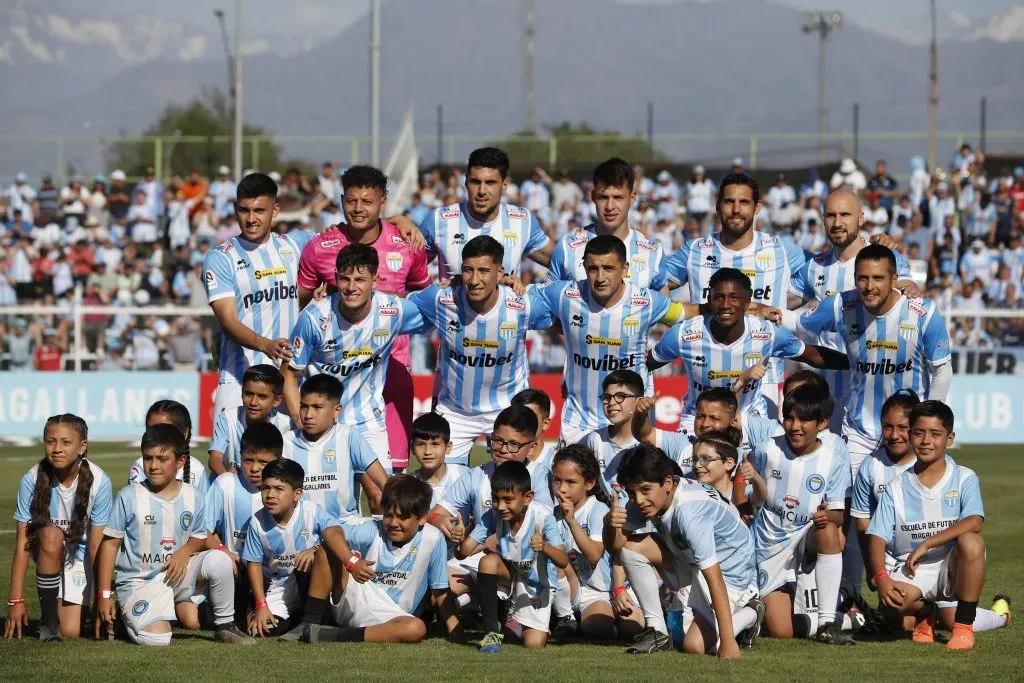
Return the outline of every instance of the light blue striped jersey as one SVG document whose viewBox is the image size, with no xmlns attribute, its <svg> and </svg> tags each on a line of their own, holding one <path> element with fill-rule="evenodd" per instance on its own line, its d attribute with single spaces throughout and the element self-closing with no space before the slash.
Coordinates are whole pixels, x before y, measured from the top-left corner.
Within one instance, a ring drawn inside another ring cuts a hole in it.
<svg viewBox="0 0 1024 683">
<path fill-rule="evenodd" d="M 241 471 L 221 474 L 212 484 L 205 498 L 206 517 L 205 524 L 208 533 L 216 533 L 224 545 L 237 554 L 241 552 L 246 539 L 249 521 L 255 513 L 263 508 L 260 491 L 249 482 Z"/>
<path fill-rule="evenodd" d="M 905 561 L 917 546 L 927 539 L 947 529 L 968 516 L 985 516 L 978 477 L 974 471 L 947 460 L 943 476 L 935 486 L 929 489 L 920 482 L 913 469 L 905 470 L 886 485 L 867 531 L 868 534 L 882 538 L 886 543 L 886 554 L 899 561 Z M 954 541 L 940 547 L 930 548 L 921 562 L 939 562 L 952 547 Z"/>
<path fill-rule="evenodd" d="M 664 452 L 671 459 L 677 463 L 682 471 L 684 477 L 696 480 L 696 475 L 694 471 L 694 461 L 693 450 L 696 437 L 684 432 L 674 432 L 666 430 L 655 429 L 655 445 Z"/>
<path fill-rule="evenodd" d="M 678 561 L 686 561 L 691 552 L 696 567 L 702 571 L 716 565 L 720 568 L 727 585 L 741 590 L 756 584 L 754 545 L 750 532 L 741 519 L 738 510 L 712 486 L 684 478 L 679 480 L 668 509 L 653 520 L 654 528 Z"/>
<path fill-rule="evenodd" d="M 615 482 L 619 464 L 628 450 L 639 445 L 638 441 L 631 437 L 627 443 L 621 446 L 613 442 L 608 432 L 608 427 L 606 426 L 590 432 L 579 442 L 592 450 L 595 455 L 602 473 L 601 485 L 606 495 L 610 496 L 612 492 L 611 484 Z M 627 423 L 626 428 L 630 428 Z"/>
<path fill-rule="evenodd" d="M 901 389 L 912 389 L 922 398 L 927 396 L 930 380 L 930 369 L 950 361 L 949 340 L 945 324 L 935 305 L 928 299 L 914 299 L 901 295 L 887 314 L 877 317 L 866 310 L 858 292 L 855 288 L 827 298 L 813 311 L 803 313 L 798 320 L 798 327 L 808 333 L 837 332 L 843 338 L 850 363 L 851 383 L 844 420 L 844 430 L 851 430 L 873 441 L 881 437 L 880 411 L 885 400 Z"/>
<path fill-rule="evenodd" d="M 611 570 L 609 553 L 605 551 L 597 565 L 593 566 L 581 551 L 559 506 L 554 513 L 559 525 L 561 535 L 565 540 L 565 547 L 571 564 L 581 584 L 598 591 L 611 592 Z M 593 496 L 589 496 L 580 507 L 575 510 L 575 518 L 588 538 L 603 543 L 602 536 L 605 516 L 609 510 L 609 506 L 603 503 Z"/>
<path fill-rule="evenodd" d="M 120 601 L 123 605 L 134 591 L 159 575 L 169 556 L 186 544 L 190 538 L 206 539 L 204 499 L 197 487 L 182 483 L 179 492 L 172 499 L 164 499 L 153 493 L 145 483 L 135 483 L 122 488 L 114 502 L 105 530 L 105 536 L 123 539 L 115 561 L 114 584 Z"/>
<path fill-rule="evenodd" d="M 359 504 L 359 479 L 379 457 L 357 429 L 347 424 L 336 424 L 316 441 L 308 441 L 301 429 L 293 430 L 285 436 L 282 457 L 297 462 L 304 469 L 303 498 L 322 507 L 328 516 L 342 520 L 355 516 L 361 516 Z"/>
<path fill-rule="evenodd" d="M 446 472 L 440 481 L 434 484 L 430 484 L 433 492 L 431 502 L 431 508 L 441 503 L 444 498 L 446 491 L 458 480 L 469 471 L 469 467 L 459 464 L 445 462 Z M 425 481 L 421 475 L 422 469 L 417 469 L 412 474 Z"/>
<path fill-rule="evenodd" d="M 229 297 L 234 298 L 238 321 L 261 336 L 270 339 L 287 338 L 299 316 L 297 279 L 299 258 L 306 243 L 292 235 L 285 236 L 271 233 L 264 244 L 254 244 L 237 235 L 208 252 L 203 263 L 203 280 L 208 299 L 211 303 Z M 244 373 L 250 366 L 264 363 L 275 364 L 273 359 L 260 352 L 241 346 L 222 334 L 219 359 L 220 367 L 220 382 L 241 384 Z"/>
<path fill-rule="evenodd" d="M 106 526 L 111 512 L 112 500 L 112 487 L 110 479 L 103 470 L 90 460 L 89 467 L 93 475 L 93 481 L 89 491 L 89 497 L 85 513 L 87 523 L 81 539 L 74 547 L 73 554 L 79 560 L 85 560 L 89 529 Z M 59 481 L 54 482 L 50 492 L 49 512 L 50 524 L 59 527 L 66 535 L 74 514 L 75 502 L 80 476 L 67 488 Z M 18 489 L 14 518 L 18 522 L 29 524 L 32 518 L 31 506 L 35 496 L 36 483 L 39 464 L 32 467 L 21 479 Z"/>
<path fill-rule="evenodd" d="M 496 466 L 493 460 L 466 471 L 453 485 L 447 487 L 440 503 L 451 515 L 461 515 L 464 524 L 469 526 L 471 518 L 477 524 L 491 508 L 492 500 L 490 480 Z M 552 506 L 550 487 L 550 460 L 547 469 L 535 463 L 526 462 L 527 468 L 531 475 L 531 484 L 534 494 L 534 500 L 543 505 Z"/>
<path fill-rule="evenodd" d="M 287 522 L 283 526 L 263 507 L 250 518 L 246 537 L 240 558 L 245 563 L 261 563 L 265 578 L 269 578 L 272 586 L 282 586 L 293 572 L 295 556 L 302 551 L 320 544 L 325 530 L 333 526 L 340 526 L 339 522 L 314 503 L 300 498 Z"/>
<path fill-rule="evenodd" d="M 427 215 L 419 227 L 424 236 L 429 257 L 438 256 L 438 270 L 442 280 L 448 280 L 461 273 L 462 249 L 471 239 L 480 235 L 489 235 L 504 245 L 503 265 L 506 273 L 519 275 L 523 258 L 545 247 L 550 241 L 536 217 L 527 209 L 501 202 L 497 216 L 493 221 L 482 223 L 471 215 L 466 202 L 436 208 Z"/>
<path fill-rule="evenodd" d="M 379 585 L 396 605 L 410 614 L 418 614 L 427 590 L 447 590 L 449 586 L 447 568 L 448 552 L 447 542 L 443 535 L 435 526 L 427 524 L 418 531 L 415 536 L 400 547 L 395 546 L 385 532 L 382 521 L 369 520 L 360 524 L 344 527 L 345 538 L 351 548 L 361 554 L 364 560 L 373 562 L 374 575 L 372 582 Z"/>
<path fill-rule="evenodd" d="M 784 435 L 755 446 L 750 461 L 767 485 L 767 497 L 754 520 L 753 533 L 759 563 L 788 548 L 797 533 L 812 523 L 812 516 L 823 501 L 831 511 L 845 509 L 845 498 L 851 482 L 849 459 L 844 442 L 838 438 L 826 438 L 821 434 L 819 447 L 812 453 L 802 456 L 794 455 Z"/>
<path fill-rule="evenodd" d="M 689 285 L 690 300 L 695 303 L 706 303 L 710 296 L 710 278 L 721 268 L 736 268 L 750 277 L 753 290 L 752 302 L 787 309 L 787 295 L 794 286 L 794 280 L 799 282 L 806 264 L 803 252 L 790 241 L 784 242 L 776 236 L 754 230 L 751 244 L 739 251 L 728 248 L 721 243 L 719 233 L 691 240 L 669 258 L 666 265 L 670 283 L 677 285 Z M 763 381 L 767 383 L 782 382 L 782 364 L 773 360 L 768 366 L 768 372 Z"/>
<path fill-rule="evenodd" d="M 223 464 L 227 470 L 241 468 L 241 458 L 240 449 L 242 435 L 248 425 L 245 408 L 241 405 L 233 411 L 222 411 L 215 416 L 213 436 L 209 448 L 210 452 L 217 451 L 223 454 Z M 291 428 L 291 420 L 286 412 L 271 412 L 268 422 L 276 427 L 284 436 Z"/>
<path fill-rule="evenodd" d="M 547 305 L 534 303 L 538 297 L 534 287 L 528 288 L 526 297 L 518 297 L 509 287 L 499 286 L 498 300 L 491 310 L 479 315 L 469 304 L 463 287 L 441 287 L 433 285 L 408 295 L 408 301 L 416 305 L 423 317 L 438 330 L 440 340 L 437 365 L 440 382 L 439 404 L 464 414 L 475 414 L 499 411 L 509 406 L 514 395 L 529 387 L 529 368 L 526 350 L 526 336 L 529 329 L 548 329 L 552 320 Z"/>
<path fill-rule="evenodd" d="M 693 447 L 697 437 L 693 434 L 658 429 L 655 432 L 656 446 L 662 450 L 681 467 L 684 477 L 695 479 Z M 738 448 L 739 463 L 748 458 L 755 445 L 769 440 L 784 433 L 781 424 L 775 420 L 753 415 L 744 415 L 740 421 L 741 441 Z M 824 442 L 827 437 L 820 435 Z"/>
<path fill-rule="evenodd" d="M 552 492 L 552 482 L 551 471 L 556 450 L 554 444 L 545 444 L 535 460 L 525 460 L 527 469 L 531 476 L 531 484 L 534 494 L 534 499 L 543 504 L 554 507 L 554 496 Z"/>
<path fill-rule="evenodd" d="M 190 456 L 190 466 L 189 483 L 194 486 L 205 496 L 210 486 L 210 480 L 203 465 L 197 458 Z M 142 483 L 146 481 L 142 457 L 138 457 L 130 466 L 128 484 Z M 176 479 L 180 481 L 184 481 L 184 467 L 177 469 Z"/>
<path fill-rule="evenodd" d="M 513 578 L 524 583 L 530 597 L 539 598 L 549 590 L 556 588 L 558 583 L 558 568 L 545 556 L 538 557 L 529 544 L 539 524 L 545 542 L 555 547 L 565 548 L 565 540 L 551 508 L 534 500 L 528 506 L 519 531 L 513 534 L 511 523 L 504 521 L 490 509 L 469 536 L 481 545 L 493 533 L 497 540 L 497 554 L 506 561 L 506 565 L 513 574 Z"/>
<path fill-rule="evenodd" d="M 565 382 L 568 392 L 561 421 L 563 434 L 570 427 L 584 433 L 608 425 L 599 397 L 604 379 L 614 370 L 634 370 L 644 381 L 647 395 L 653 395 L 653 383 L 646 365 L 647 342 L 650 328 L 662 321 L 671 325 L 682 316 L 682 306 L 660 293 L 623 282 L 623 292 L 618 302 L 606 309 L 592 300 L 586 280 L 578 282 L 553 282 L 537 288 L 553 314 L 561 323 L 565 335 L 566 349 Z"/>
<path fill-rule="evenodd" d="M 686 320 L 667 331 L 652 351 L 652 359 L 664 363 L 682 359 L 685 373 L 689 379 L 682 410 L 684 416 L 695 416 L 698 395 L 706 389 L 716 387 L 728 388 L 749 368 L 772 358 L 790 358 L 801 355 L 805 349 L 804 343 L 788 330 L 778 327 L 770 321 L 745 314 L 744 319 L 745 330 L 741 337 L 731 344 L 724 344 L 715 339 L 711 331 L 711 316 L 700 316 Z M 748 383 L 744 388 L 738 404 L 741 414 L 766 415 L 767 409 L 761 391 L 762 382 L 768 382 L 767 373 L 764 380 Z"/>
<path fill-rule="evenodd" d="M 899 465 L 894 464 L 884 447 L 880 447 L 863 460 L 854 477 L 851 500 L 850 515 L 855 518 L 870 519 L 877 507 L 878 501 L 885 487 L 892 479 L 913 466 L 916 462 L 916 457 L 911 457 L 906 463 Z"/>
<path fill-rule="evenodd" d="M 624 242 L 627 252 L 627 261 L 630 267 L 627 276 L 627 280 L 637 286 L 659 291 L 667 282 L 667 274 L 663 249 L 659 241 L 648 239 L 634 228 L 629 228 L 629 235 Z M 586 272 L 583 265 L 583 254 L 587 243 L 598 234 L 593 224 L 580 232 L 563 236 L 557 243 L 554 249 L 549 267 L 549 276 L 551 280 L 586 280 Z"/>
<path fill-rule="evenodd" d="M 368 315 L 358 323 L 351 323 L 338 312 L 339 294 L 334 294 L 313 302 L 302 311 L 292 333 L 293 356 L 289 363 L 292 369 L 303 370 L 312 365 L 313 374 L 322 373 L 332 375 L 342 382 L 340 423 L 385 429 L 385 408 L 382 394 L 393 342 L 399 335 L 423 332 L 427 326 L 415 305 L 395 295 L 373 291 Z"/>
</svg>

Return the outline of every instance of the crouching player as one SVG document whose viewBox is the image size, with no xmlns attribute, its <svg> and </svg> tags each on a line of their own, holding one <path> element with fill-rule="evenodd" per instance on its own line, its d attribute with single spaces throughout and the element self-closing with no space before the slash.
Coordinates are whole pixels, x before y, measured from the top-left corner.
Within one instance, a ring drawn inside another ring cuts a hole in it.
<svg viewBox="0 0 1024 683">
<path fill-rule="evenodd" d="M 782 413 L 784 434 L 756 446 L 749 460 L 741 464 L 741 474 L 754 486 L 750 501 L 761 508 L 754 520 L 753 532 L 757 556 L 759 591 L 766 605 L 765 619 L 770 637 L 791 638 L 795 632 L 808 627 L 794 618 L 794 591 L 807 560 L 813 559 L 817 608 L 817 630 L 811 624 L 809 631 L 818 642 L 846 645 L 854 644 L 853 638 L 841 630 L 842 622 L 836 620 L 842 569 L 842 538 L 838 529 L 842 523 L 846 492 L 850 487 L 850 470 L 845 447 L 839 439 L 824 441 L 818 434 L 827 430 L 834 403 L 825 391 L 809 384 L 798 387 L 785 396 Z"/>
<path fill-rule="evenodd" d="M 623 532 L 631 509 L 654 523 L 655 533 L 632 545 L 632 554 L 642 553 L 662 574 L 670 588 L 681 582 L 685 565 L 691 562 L 699 571 L 688 593 L 688 603 L 694 618 L 684 636 L 683 645 L 686 652 L 716 654 L 721 659 L 734 659 L 740 657 L 736 634 L 758 626 L 757 595 L 753 542 L 735 507 L 714 487 L 679 477 L 677 465 L 661 450 L 650 446 L 639 446 L 626 453 L 616 477 L 628 494 L 629 504 L 622 508 L 617 495 L 612 498 L 612 507 L 606 518 L 606 536 L 610 536 L 612 552 L 627 551 L 627 537 Z M 657 596 L 658 588 L 650 572 L 630 572 L 635 563 L 624 559 L 627 573 L 638 596 Z M 645 632 L 629 651 L 637 653 L 672 648 L 667 634 Z M 648 638 L 656 647 L 644 648 Z"/>
<path fill-rule="evenodd" d="M 132 641 L 144 645 L 170 645 L 173 620 L 188 629 L 199 629 L 196 599 L 208 589 L 213 613 L 215 641 L 248 645 L 255 642 L 234 625 L 234 583 L 232 562 L 227 554 L 217 551 L 202 551 L 206 537 L 203 498 L 197 488 L 176 479 L 178 468 L 186 465 L 189 456 L 184 434 L 172 425 L 158 425 L 147 429 L 142 439 L 142 461 L 145 480 L 123 488 L 115 501 L 106 527 L 98 558 L 98 616 L 109 628 L 114 625 L 116 613 L 111 586 L 112 577 L 127 634 Z"/>
<path fill-rule="evenodd" d="M 892 479 L 886 486 L 868 528 L 871 568 L 881 604 L 892 613 L 917 617 L 913 640 L 919 643 L 934 643 L 935 612 L 930 602 L 957 599 L 951 637 L 945 647 L 949 650 L 965 650 L 974 648 L 975 621 L 986 572 L 985 544 L 980 534 L 984 521 L 984 512 L 978 478 L 974 472 L 947 459 L 946 450 L 954 441 L 954 416 L 950 408 L 940 401 L 927 400 L 913 408 L 910 417 L 910 440 L 917 459 L 913 466 Z M 987 619 L 1006 619 L 1000 614 L 983 610 Z"/>
<path fill-rule="evenodd" d="M 507 461 L 496 467 L 490 483 L 492 506 L 457 550 L 457 557 L 464 558 L 477 552 L 492 534 L 496 540 L 495 552 L 484 555 L 478 565 L 477 586 L 486 634 L 479 645 L 482 653 L 500 652 L 504 636 L 498 615 L 498 593 L 500 584 L 511 597 L 506 628 L 521 638 L 526 648 L 543 648 L 547 643 L 552 604 L 558 580 L 558 570 L 566 568 L 569 563 L 560 530 L 551 508 L 534 501 L 530 473 L 523 462 Z"/>
</svg>

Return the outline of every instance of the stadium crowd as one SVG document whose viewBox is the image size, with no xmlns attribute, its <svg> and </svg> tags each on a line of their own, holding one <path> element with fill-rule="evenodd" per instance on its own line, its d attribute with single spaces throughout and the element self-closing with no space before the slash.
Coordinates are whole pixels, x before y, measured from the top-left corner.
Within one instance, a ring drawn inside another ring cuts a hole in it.
<svg viewBox="0 0 1024 683">
<path fill-rule="evenodd" d="M 0 196 L 0 306 L 23 305 L 70 307 L 73 301 L 124 308 L 122 315 L 89 314 L 85 319 L 83 347 L 98 369 L 209 368 L 215 343 L 209 319 L 174 315 L 146 316 L 130 314 L 134 307 L 170 304 L 198 308 L 207 304 L 201 281 L 201 263 L 211 248 L 240 233 L 233 209 L 235 186 L 225 165 L 211 181 L 196 171 L 160 182 L 150 167 L 140 182 L 129 184 L 123 170 L 86 180 L 75 175 L 61 188 L 47 174 L 36 184 L 21 172 Z M 813 168 L 807 182 L 795 188 L 782 172 L 766 193 L 755 226 L 815 254 L 828 248 L 821 211 L 829 190 L 846 185 L 863 197 L 866 235 L 891 235 L 926 291 L 945 310 L 1024 309 L 1024 168 L 986 169 L 984 157 L 965 144 L 948 168 L 929 173 L 920 157 L 910 159 L 908 182 L 899 182 L 880 159 L 870 175 L 846 158 L 827 183 Z M 672 255 L 687 240 L 714 231 L 716 182 L 697 164 L 688 178 L 675 178 L 667 169 L 650 174 L 640 165 L 635 167 L 636 198 L 628 222 Z M 593 223 L 596 213 L 590 180 L 576 181 L 566 169 L 552 174 L 536 167 L 530 176 L 508 184 L 505 201 L 530 209 L 553 240 Z M 339 165 L 327 162 L 310 178 L 295 168 L 269 174 L 279 185 L 281 209 L 276 231 L 311 235 L 342 222 Z M 72 317 L 65 315 L 0 316 L 3 367 L 14 369 L 60 369 L 72 345 Z M 971 348 L 1024 346 L 1024 318 L 984 318 L 952 316 L 952 343 Z M 457 167 L 444 175 L 438 168 L 425 173 L 404 214 L 418 224 L 430 210 L 466 199 L 465 172 Z M 560 328 L 530 334 L 529 359 L 534 371 L 555 371 L 565 360 Z M 412 359 L 416 372 L 432 371 L 437 339 L 413 338 Z M 530 261 L 523 275 L 526 283 L 545 279 L 546 270 Z M 730 171 L 743 171 L 743 159 L 735 158 Z"/>
</svg>

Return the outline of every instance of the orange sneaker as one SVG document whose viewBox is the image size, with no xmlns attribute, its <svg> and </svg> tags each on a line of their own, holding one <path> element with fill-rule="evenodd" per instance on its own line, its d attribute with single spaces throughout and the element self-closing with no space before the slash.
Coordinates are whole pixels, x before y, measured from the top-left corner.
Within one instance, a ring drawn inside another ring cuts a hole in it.
<svg viewBox="0 0 1024 683">
<path fill-rule="evenodd" d="M 974 645 L 974 630 L 973 625 L 967 625 L 958 623 L 954 623 L 951 635 L 946 646 L 946 650 L 966 650 L 973 649 Z"/>
<path fill-rule="evenodd" d="M 934 643 L 934 628 L 936 621 L 936 613 L 933 609 L 926 617 L 917 620 L 913 632 L 912 638 L 914 643 L 927 644 Z"/>
</svg>

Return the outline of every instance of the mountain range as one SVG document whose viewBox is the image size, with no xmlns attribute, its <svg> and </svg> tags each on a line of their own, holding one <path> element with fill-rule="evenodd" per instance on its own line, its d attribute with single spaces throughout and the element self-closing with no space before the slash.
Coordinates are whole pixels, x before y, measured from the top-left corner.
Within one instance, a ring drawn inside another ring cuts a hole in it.
<svg viewBox="0 0 1024 683">
<path fill-rule="evenodd" d="M 814 132 L 817 128 L 818 39 L 801 33 L 801 10 L 759 0 L 626 4 L 609 0 L 537 0 L 534 68 L 537 124 L 584 120 L 595 128 L 633 133 L 645 128 L 647 102 L 655 103 L 655 132 L 721 134 L 765 132 Z M 143 15 L 97 18 L 82 5 L 61 0 L 12 0 L 0 7 L 0 60 L 6 97 L 0 105 L 0 117 L 6 135 L 106 135 L 144 131 L 168 102 L 185 102 L 207 84 L 223 88 L 227 78 L 217 26 L 199 29 L 178 20 L 162 20 Z M 383 132 L 394 133 L 407 106 L 415 106 L 418 135 L 433 134 L 435 106 L 443 103 L 446 135 L 478 136 L 459 142 L 458 153 L 487 137 L 519 131 L 524 123 L 522 5 L 518 0 L 390 0 L 384 5 L 382 63 Z M 288 135 L 365 135 L 368 128 L 368 17 L 362 16 L 335 37 L 317 40 L 293 34 L 257 36 L 245 43 L 245 119 L 275 132 L 293 154 L 346 159 L 349 145 L 287 139 Z M 831 129 L 848 128 L 852 104 L 860 103 L 860 130 L 922 131 L 926 128 L 928 48 L 848 22 L 828 39 L 829 104 Z M 1024 33 L 1024 6 L 1012 6 L 986 21 L 967 21 L 971 30 L 941 43 L 939 129 L 977 131 L 979 98 L 987 95 L 991 130 L 1020 130 L 1024 80 L 1019 67 Z M 38 172 L 51 156 L 24 151 L 35 146 L 0 141 L 0 174 L 8 175 L 14 164 Z M 687 157 L 745 153 L 746 141 L 729 145 L 689 144 L 669 153 Z M 82 141 L 80 154 L 84 166 L 94 165 L 95 145 Z"/>
</svg>

